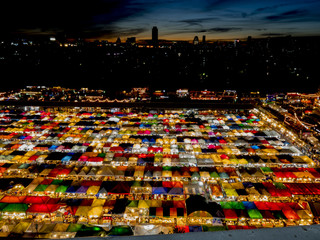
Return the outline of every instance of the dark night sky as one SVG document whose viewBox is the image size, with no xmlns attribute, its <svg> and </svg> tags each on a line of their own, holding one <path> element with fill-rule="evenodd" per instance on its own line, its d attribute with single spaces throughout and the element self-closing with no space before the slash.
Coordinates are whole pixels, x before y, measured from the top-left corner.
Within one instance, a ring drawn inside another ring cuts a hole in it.
<svg viewBox="0 0 320 240">
<path fill-rule="evenodd" d="M 2 4 L 0 12 L 1 36 L 22 35 L 54 35 L 58 33 L 64 33 L 69 37 L 81 37 L 89 39 L 102 39 L 113 40 L 119 36 L 123 39 L 130 36 L 135 36 L 139 39 L 151 38 L 151 28 L 155 25 L 159 27 L 159 39 L 184 39 L 191 40 L 196 35 L 206 35 L 208 39 L 223 39 L 244 38 L 250 35 L 254 37 L 277 36 L 285 35 L 300 36 L 320 35 L 320 0 L 314 0 L 216 0 L 116 0 L 92 0 L 88 1 L 74 0 L 49 0 L 45 1 L 35 0 L 19 0 L 15 1 L 6 1 Z"/>
</svg>

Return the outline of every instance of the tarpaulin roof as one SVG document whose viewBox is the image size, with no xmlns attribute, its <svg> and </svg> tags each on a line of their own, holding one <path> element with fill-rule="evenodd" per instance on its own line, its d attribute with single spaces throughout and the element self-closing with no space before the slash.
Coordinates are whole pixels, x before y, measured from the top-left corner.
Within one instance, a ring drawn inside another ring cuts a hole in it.
<svg viewBox="0 0 320 240">
<path fill-rule="evenodd" d="M 15 196 L 7 195 L 3 197 L 0 201 L 2 203 L 22 203 L 26 197 L 27 196 Z"/>
<path fill-rule="evenodd" d="M 25 213 L 28 208 L 28 205 L 23 203 L 11 203 L 9 204 L 1 211 L 6 212 L 20 212 Z"/>
<path fill-rule="evenodd" d="M 43 204 L 47 203 L 47 201 L 51 198 L 48 196 L 28 196 L 24 199 L 23 203 L 32 204 L 30 203 L 34 204 L 36 203 L 39 204 Z"/>
<path fill-rule="evenodd" d="M 263 217 L 259 211 L 258 209 L 248 209 L 247 211 L 250 218 L 255 219 L 262 219 Z"/>
<path fill-rule="evenodd" d="M 58 204 L 33 204 L 28 208 L 27 212 L 32 213 L 52 213 L 59 209 L 60 207 L 60 205 Z"/>
</svg>

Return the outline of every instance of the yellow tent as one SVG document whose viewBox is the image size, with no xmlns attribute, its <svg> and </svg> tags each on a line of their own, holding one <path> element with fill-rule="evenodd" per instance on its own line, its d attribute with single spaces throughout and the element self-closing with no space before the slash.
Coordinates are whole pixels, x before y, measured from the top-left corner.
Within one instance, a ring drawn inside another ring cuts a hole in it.
<svg viewBox="0 0 320 240">
<path fill-rule="evenodd" d="M 227 196 L 238 196 L 238 194 L 235 189 L 224 189 Z"/>
<path fill-rule="evenodd" d="M 165 170 L 163 171 L 162 172 L 162 177 L 172 177 L 172 171 Z"/>
<path fill-rule="evenodd" d="M 162 201 L 160 200 L 151 200 L 149 204 L 150 207 L 162 207 Z"/>
<path fill-rule="evenodd" d="M 97 206 L 95 207 L 91 207 L 89 211 L 87 213 L 88 216 L 91 217 L 97 218 L 101 216 L 103 212 L 103 206 Z M 81 207 L 80 205 L 79 209 Z"/>
<path fill-rule="evenodd" d="M 215 163 L 222 163 L 222 161 L 219 155 L 215 154 L 211 154 L 211 157 Z"/>
<path fill-rule="evenodd" d="M 40 228 L 39 233 L 51 233 L 53 230 L 56 224 L 57 223 L 48 223 L 50 224 L 45 224 Z"/>
<path fill-rule="evenodd" d="M 91 207 L 89 206 L 79 206 L 75 214 L 75 216 L 80 216 L 87 217 L 88 215 L 88 213 Z"/>
<path fill-rule="evenodd" d="M 93 203 L 92 203 L 91 207 L 103 206 L 106 200 L 104 199 L 94 199 Z"/>
<path fill-rule="evenodd" d="M 66 232 L 68 228 L 69 224 L 70 223 L 57 223 L 54 228 L 53 231 L 54 232 Z"/>
<path fill-rule="evenodd" d="M 146 200 L 139 200 L 138 207 L 139 208 L 149 208 L 149 203 L 148 202 L 150 201 Z"/>
<path fill-rule="evenodd" d="M 314 161 L 310 158 L 307 156 L 300 156 L 300 158 L 304 161 L 309 164 L 314 165 Z"/>
<path fill-rule="evenodd" d="M 51 193 L 55 192 L 55 190 L 60 186 L 58 185 L 49 185 L 45 190 L 45 192 L 53 192 Z"/>
<path fill-rule="evenodd" d="M 89 195 L 94 195 L 98 193 L 100 188 L 100 186 L 90 186 L 87 190 L 86 194 L 87 193 Z"/>
<path fill-rule="evenodd" d="M 19 222 L 11 231 L 11 233 L 22 234 L 24 233 L 31 224 L 31 222 Z"/>
</svg>

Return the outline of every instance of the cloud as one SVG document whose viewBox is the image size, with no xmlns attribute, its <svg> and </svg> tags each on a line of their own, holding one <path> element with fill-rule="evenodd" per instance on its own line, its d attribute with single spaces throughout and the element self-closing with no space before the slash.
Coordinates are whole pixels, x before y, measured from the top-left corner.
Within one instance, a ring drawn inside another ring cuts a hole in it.
<svg viewBox="0 0 320 240">
<path fill-rule="evenodd" d="M 264 34 L 260 34 L 260 36 L 283 36 L 287 34 L 279 33 L 262 33 Z"/>
<path fill-rule="evenodd" d="M 229 27 L 222 27 L 224 28 L 220 27 L 214 27 L 216 28 L 211 28 L 207 31 L 212 32 L 218 32 L 223 33 L 233 31 L 241 31 L 242 29 L 243 28 Z"/>
<path fill-rule="evenodd" d="M 294 19 L 300 18 L 307 15 L 307 11 L 305 10 L 295 9 L 297 10 L 293 10 L 281 13 L 277 15 L 272 15 L 265 17 L 266 20 L 273 21 L 289 20 Z"/>
<path fill-rule="evenodd" d="M 210 17 L 206 18 L 199 18 L 185 19 L 177 21 L 175 21 L 173 22 L 185 23 L 191 26 L 202 26 L 201 24 L 205 22 L 209 22 L 214 20 L 218 20 L 220 18 L 214 17 Z"/>
<path fill-rule="evenodd" d="M 290 5 L 289 3 L 281 3 L 283 4 L 278 4 L 270 6 L 261 7 L 256 9 L 252 12 L 249 14 L 246 15 L 248 16 L 252 16 L 263 13 L 268 12 L 272 12 L 281 7 L 284 7 Z"/>
</svg>

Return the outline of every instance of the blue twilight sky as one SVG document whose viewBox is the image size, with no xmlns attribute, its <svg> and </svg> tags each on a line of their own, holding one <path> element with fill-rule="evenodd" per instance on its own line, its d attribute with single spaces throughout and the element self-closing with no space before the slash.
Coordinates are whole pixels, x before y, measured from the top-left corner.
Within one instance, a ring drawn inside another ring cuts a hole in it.
<svg viewBox="0 0 320 240">
<path fill-rule="evenodd" d="M 257 1 L 249 0 L 139 0 L 92 0 L 88 1 L 74 0 L 53 0 L 42 1 L 38 0 L 26 1 L 16 0 L 18 1 L 7 1 L 0 11 L 0 26 L 2 30 L 2 35 L 50 35 L 61 33 L 71 37 L 76 36 L 92 39 L 102 39 L 113 40 L 119 37 L 123 40 L 134 35 L 138 39 L 150 39 L 152 26 L 157 26 L 159 30 L 159 38 L 173 40 L 192 40 L 195 35 L 201 36 L 206 35 L 207 39 L 224 39 L 245 38 L 249 35 L 253 37 L 280 36 L 284 35 L 301 36 L 320 35 L 320 0 L 261 0 Z"/>
</svg>

